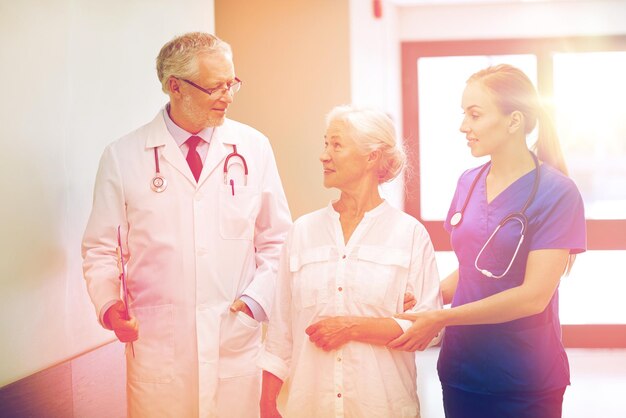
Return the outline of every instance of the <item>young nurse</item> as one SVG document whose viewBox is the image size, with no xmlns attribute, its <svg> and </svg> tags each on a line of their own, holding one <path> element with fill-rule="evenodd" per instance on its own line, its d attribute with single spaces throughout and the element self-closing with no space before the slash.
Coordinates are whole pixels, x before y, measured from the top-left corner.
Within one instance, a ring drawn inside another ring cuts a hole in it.
<svg viewBox="0 0 626 418">
<path fill-rule="evenodd" d="M 399 316 L 405 319 L 414 319 L 414 324 L 407 332 L 389 344 L 394 349 L 423 350 L 430 338 L 446 327 L 438 364 L 438 369 L 443 391 L 444 410 L 447 418 L 552 418 L 561 417 L 563 394 L 570 382 L 568 362 L 561 340 L 558 306 L 558 287 L 561 277 L 571 268 L 574 256 L 586 249 L 586 235 L 583 202 L 574 182 L 569 178 L 551 122 L 542 108 L 537 92 L 528 77 L 520 70 L 509 65 L 497 65 L 478 72 L 469 78 L 462 97 L 464 117 L 461 127 L 473 157 L 490 156 L 490 162 L 467 171 L 460 177 L 445 223 L 460 266 L 441 283 L 444 303 L 452 303 L 451 309 Z M 526 138 L 538 123 L 538 139 L 533 151 L 528 150 Z"/>
</svg>

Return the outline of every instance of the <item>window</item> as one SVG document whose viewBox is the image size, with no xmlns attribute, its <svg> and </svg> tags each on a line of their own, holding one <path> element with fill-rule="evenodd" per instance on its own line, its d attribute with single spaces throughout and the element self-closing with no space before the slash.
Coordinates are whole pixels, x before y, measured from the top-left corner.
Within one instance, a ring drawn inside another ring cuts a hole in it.
<svg viewBox="0 0 626 418">
<path fill-rule="evenodd" d="M 626 51 L 620 52 L 556 53 L 553 58 L 555 117 L 562 145 L 571 171 L 585 200 L 587 219 L 622 219 L 626 217 L 626 107 L 624 103 L 626 96 L 626 83 L 623 78 L 626 73 Z"/>
<path fill-rule="evenodd" d="M 402 45 L 403 90 L 403 135 L 408 147 L 413 173 L 406 178 L 405 210 L 425 223 L 435 246 L 442 275 L 454 270 L 456 261 L 442 224 L 461 171 L 484 162 L 472 157 L 465 147 L 464 135 L 458 131 L 462 116 L 460 102 L 466 79 L 474 72 L 489 65 L 506 62 L 521 68 L 537 86 L 541 95 L 552 99 L 549 105 L 553 115 L 571 176 L 577 184 L 585 202 L 588 233 L 588 251 L 578 258 L 571 275 L 563 279 L 560 294 L 561 315 L 565 344 L 569 346 L 589 346 L 626 347 L 626 311 L 619 308 L 618 296 L 626 293 L 626 278 L 619 262 L 626 254 L 626 107 L 622 104 L 626 93 L 626 37 L 592 38 L 576 38 L 427 42 L 407 42 Z"/>
</svg>

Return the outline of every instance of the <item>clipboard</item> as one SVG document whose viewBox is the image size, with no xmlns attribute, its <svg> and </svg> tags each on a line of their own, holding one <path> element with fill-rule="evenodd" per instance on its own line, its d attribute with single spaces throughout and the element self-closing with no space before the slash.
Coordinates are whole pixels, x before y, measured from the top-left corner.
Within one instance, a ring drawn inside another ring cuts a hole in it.
<svg viewBox="0 0 626 418">
<path fill-rule="evenodd" d="M 127 283 L 126 266 L 123 254 L 123 249 L 121 239 L 121 228 L 118 224 L 117 233 L 117 239 L 118 245 L 117 249 L 118 263 L 118 267 L 120 272 L 119 276 L 120 282 L 121 280 L 123 302 L 125 306 L 125 319 L 128 320 L 130 319 L 128 308 L 128 296 Z M 135 354 L 133 342 L 129 342 L 131 349 L 133 357 L 134 359 Z"/>
</svg>

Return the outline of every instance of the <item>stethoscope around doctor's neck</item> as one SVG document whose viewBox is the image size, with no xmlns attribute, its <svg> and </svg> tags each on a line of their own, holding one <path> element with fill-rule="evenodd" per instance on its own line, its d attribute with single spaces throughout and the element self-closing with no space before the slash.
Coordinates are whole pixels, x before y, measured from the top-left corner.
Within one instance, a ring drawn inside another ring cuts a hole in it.
<svg viewBox="0 0 626 418">
<path fill-rule="evenodd" d="M 539 161 L 535 154 L 531 152 L 532 157 L 535 165 L 535 176 L 533 186 L 531 192 L 522 208 L 519 212 L 513 212 L 502 218 L 477 255 L 474 265 L 477 270 L 487 277 L 497 279 L 504 277 L 509 271 L 514 261 L 523 242 L 528 225 L 528 219 L 525 213 L 527 209 L 534 200 L 539 184 L 540 178 Z M 484 251 L 502 227 L 509 222 L 518 222 L 521 227 L 519 240 L 510 262 L 502 274 L 497 275 L 488 270 L 479 267 L 479 260 Z M 482 176 L 485 171 L 492 164 L 489 162 L 482 167 L 472 183 L 461 209 L 452 215 L 450 222 L 453 228 L 459 226 L 463 219 L 463 215 L 478 181 Z"/>
<path fill-rule="evenodd" d="M 237 163 L 233 161 L 233 159 L 238 159 L 244 170 L 244 186 L 247 185 L 248 169 L 246 160 L 237 150 L 237 145 L 233 144 L 233 151 L 226 156 L 223 166 L 224 184 L 227 184 L 228 180 L 228 171 L 231 165 Z M 160 193 L 166 190 L 168 183 L 166 178 L 160 173 L 160 161 L 158 151 L 158 147 L 154 147 L 155 174 L 151 181 L 150 186 L 153 191 L 157 193 Z M 235 195 L 234 179 L 230 179 L 230 184 L 232 191 L 232 195 Z"/>
</svg>

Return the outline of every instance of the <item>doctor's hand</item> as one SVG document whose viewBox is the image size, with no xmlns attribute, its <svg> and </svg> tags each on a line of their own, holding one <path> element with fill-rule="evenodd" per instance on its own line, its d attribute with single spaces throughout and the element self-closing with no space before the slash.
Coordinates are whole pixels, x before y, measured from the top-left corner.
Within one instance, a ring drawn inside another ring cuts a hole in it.
<svg viewBox="0 0 626 418">
<path fill-rule="evenodd" d="M 121 342 L 125 343 L 134 341 L 138 339 L 138 321 L 133 317 L 127 320 L 126 317 L 126 311 L 124 303 L 122 301 L 118 301 L 107 310 L 104 315 L 103 318 L 104 323 L 110 327 Z"/>
<path fill-rule="evenodd" d="M 351 321 L 350 317 L 341 316 L 337 317 L 332 317 L 321 320 L 311 325 L 304 330 L 309 336 L 309 340 L 324 351 L 331 351 L 339 348 L 351 340 L 351 329 L 354 325 L 353 321 Z"/>
<path fill-rule="evenodd" d="M 416 313 L 405 313 L 394 315 L 394 317 L 413 321 L 412 326 L 400 336 L 387 344 L 388 348 L 404 351 L 422 351 L 427 348 L 430 342 L 437 337 L 444 326 L 438 311 L 428 311 Z"/>
<path fill-rule="evenodd" d="M 249 316 L 254 319 L 253 313 L 252 312 L 248 306 L 241 299 L 237 299 L 230 307 L 230 311 L 233 313 L 237 313 L 235 312 L 241 311 Z"/>
<path fill-rule="evenodd" d="M 404 295 L 403 306 L 403 312 L 405 312 L 410 309 L 414 307 L 416 305 L 416 301 L 415 297 L 411 292 L 407 291 Z"/>
<path fill-rule="evenodd" d="M 262 387 L 260 401 L 260 418 L 280 418 L 281 416 L 277 408 L 277 399 L 280 391 L 283 385 L 283 381 L 279 378 L 267 370 L 263 370 L 262 377 Z"/>
</svg>

